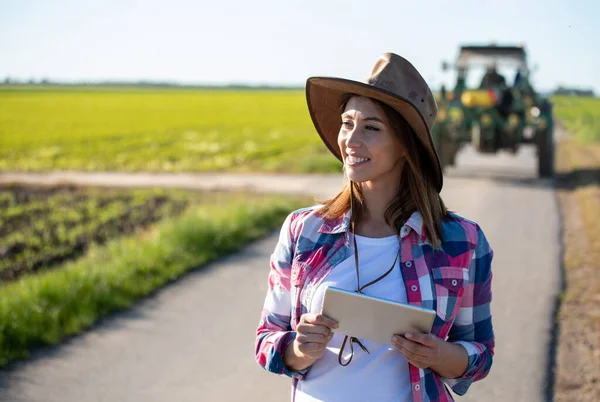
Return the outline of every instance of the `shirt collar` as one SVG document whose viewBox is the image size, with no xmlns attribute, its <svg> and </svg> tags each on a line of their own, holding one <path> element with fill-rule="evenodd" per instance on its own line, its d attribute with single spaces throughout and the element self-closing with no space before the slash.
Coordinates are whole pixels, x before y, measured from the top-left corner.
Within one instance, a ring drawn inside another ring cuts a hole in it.
<svg viewBox="0 0 600 402">
<path fill-rule="evenodd" d="M 425 233 L 423 221 L 421 214 L 417 211 L 414 211 L 410 218 L 407 221 L 404 226 L 404 227 L 408 227 L 412 229 L 417 233 L 419 237 L 423 239 L 423 234 Z"/>
<path fill-rule="evenodd" d="M 348 231 L 350 227 L 350 222 L 351 214 L 349 209 L 341 218 L 333 219 L 323 218 L 323 222 L 321 226 L 318 231 L 320 233 L 331 234 L 338 233 L 342 233 Z"/>
<path fill-rule="evenodd" d="M 349 231 L 351 214 L 349 210 L 341 217 L 336 219 L 330 219 L 324 218 L 321 226 L 318 231 L 320 233 L 330 234 L 341 233 Z M 403 237 L 410 232 L 404 228 L 409 228 L 415 231 L 421 239 L 425 231 L 423 225 L 423 220 L 421 214 L 416 210 L 410 217 L 402 228 L 401 231 L 401 237 Z"/>
</svg>

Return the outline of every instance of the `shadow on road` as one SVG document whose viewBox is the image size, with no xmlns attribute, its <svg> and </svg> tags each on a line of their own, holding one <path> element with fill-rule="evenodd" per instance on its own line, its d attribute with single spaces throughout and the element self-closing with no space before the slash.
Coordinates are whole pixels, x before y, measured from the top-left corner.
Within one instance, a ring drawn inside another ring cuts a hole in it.
<svg viewBox="0 0 600 402">
<path fill-rule="evenodd" d="M 473 179 L 490 180 L 502 184 L 523 187 L 549 189 L 555 187 L 555 180 L 551 178 L 539 178 L 534 176 L 529 170 L 516 168 L 512 169 L 507 168 L 487 167 L 467 167 L 463 168 L 458 168 L 448 169 L 444 177 L 460 179 Z"/>
<path fill-rule="evenodd" d="M 573 190 L 582 187 L 597 185 L 596 186 L 600 185 L 600 169 L 589 168 L 587 169 L 580 169 L 572 171 L 568 173 L 558 174 L 556 177 L 556 185 L 558 189 Z"/>
<path fill-rule="evenodd" d="M 486 166 L 476 167 L 471 166 L 467 167 L 449 168 L 444 175 L 449 178 L 468 179 L 477 179 L 490 180 L 508 185 L 523 186 L 531 188 L 555 188 L 561 190 L 574 190 L 581 187 L 596 185 L 600 185 L 600 169 L 582 169 L 576 170 L 566 173 L 558 173 L 552 178 L 538 178 L 528 169 L 516 167 L 512 168 L 508 167 L 494 167 Z"/>
</svg>

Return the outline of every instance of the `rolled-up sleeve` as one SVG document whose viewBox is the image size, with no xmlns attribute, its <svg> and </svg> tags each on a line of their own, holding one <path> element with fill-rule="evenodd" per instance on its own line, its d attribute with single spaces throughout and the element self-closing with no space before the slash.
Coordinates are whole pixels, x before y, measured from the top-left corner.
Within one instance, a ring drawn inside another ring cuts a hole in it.
<svg viewBox="0 0 600 402">
<path fill-rule="evenodd" d="M 274 373 L 291 377 L 302 377 L 302 372 L 288 370 L 284 362 L 284 353 L 287 347 L 296 338 L 296 332 L 291 330 L 291 290 L 290 286 L 291 266 L 293 255 L 293 241 L 290 228 L 293 215 L 291 213 L 283 223 L 278 242 L 270 259 L 270 268 L 268 276 L 268 287 L 260 320 L 256 333 L 255 350 L 255 358 L 258 364 L 266 370 Z"/>
<path fill-rule="evenodd" d="M 469 282 L 466 288 L 457 317 L 449 333 L 448 341 L 462 345 L 468 353 L 469 361 L 466 371 L 460 378 L 443 380 L 457 395 L 464 395 L 473 382 L 483 379 L 489 374 L 492 365 L 495 343 L 490 306 L 492 297 L 492 272 L 491 267 L 493 252 L 481 228 L 477 225 L 476 230 L 477 235 L 475 248 L 471 260 L 469 270 Z"/>
</svg>

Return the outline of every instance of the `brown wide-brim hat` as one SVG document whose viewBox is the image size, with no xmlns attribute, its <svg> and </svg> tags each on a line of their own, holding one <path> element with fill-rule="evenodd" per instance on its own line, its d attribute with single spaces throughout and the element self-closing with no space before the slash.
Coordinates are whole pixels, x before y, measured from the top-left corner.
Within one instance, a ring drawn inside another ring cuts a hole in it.
<svg viewBox="0 0 600 402">
<path fill-rule="evenodd" d="M 317 131 L 328 148 L 343 163 L 337 139 L 339 131 L 342 111 L 341 107 L 349 94 L 368 97 L 382 102 L 393 108 L 407 121 L 426 150 L 434 178 L 437 191 L 441 191 L 443 183 L 443 176 L 440 162 L 432 141 L 431 132 L 437 113 L 437 105 L 433 95 L 428 85 L 413 65 L 401 56 L 391 53 L 385 53 L 376 63 L 371 74 L 366 83 L 340 78 L 330 77 L 312 77 L 307 80 L 306 92 L 308 107 L 312 120 Z"/>
</svg>

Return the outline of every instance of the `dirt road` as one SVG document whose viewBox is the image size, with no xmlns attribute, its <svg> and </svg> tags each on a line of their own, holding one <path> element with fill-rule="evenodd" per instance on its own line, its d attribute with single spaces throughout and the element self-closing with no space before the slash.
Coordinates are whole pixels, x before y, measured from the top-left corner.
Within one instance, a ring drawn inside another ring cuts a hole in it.
<svg viewBox="0 0 600 402">
<path fill-rule="evenodd" d="M 29 361 L 15 364 L 0 373 L 0 401 L 57 402 L 178 401 L 289 401 L 289 380 L 262 371 L 253 360 L 254 335 L 267 285 L 268 259 L 277 239 L 274 235 L 251 245 L 239 253 L 196 271 L 140 303 L 132 310 L 106 319 L 92 330 L 61 345 L 38 352 Z M 458 157 L 458 168 L 449 170 L 442 194 L 449 208 L 480 223 L 495 251 L 492 313 L 497 337 L 496 359 L 491 374 L 486 380 L 474 384 L 469 393 L 457 401 L 545 401 L 555 302 L 560 285 L 560 244 L 558 211 L 551 182 L 535 179 L 535 154 L 533 149 L 523 148 L 517 156 L 501 155 L 483 158 L 466 148 Z M 250 187 L 289 192 L 307 190 L 321 196 L 331 194 L 341 183 L 340 176 L 323 176 L 298 178 L 267 176 L 245 176 L 241 178 L 223 175 L 163 177 L 149 175 L 140 179 L 133 176 L 123 177 L 122 186 L 147 185 Z M 65 176 L 72 181 L 100 184 L 103 179 L 109 183 L 116 178 L 99 175 L 79 176 Z M 36 177 L 46 183 L 61 178 L 55 175 Z M 13 181 L 17 176 L 1 174 L 0 181 Z"/>
</svg>

